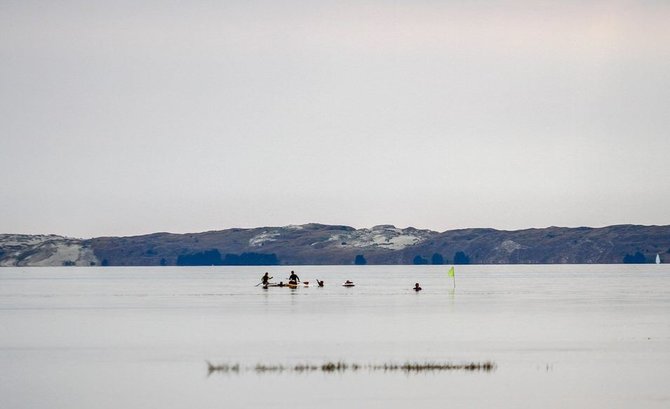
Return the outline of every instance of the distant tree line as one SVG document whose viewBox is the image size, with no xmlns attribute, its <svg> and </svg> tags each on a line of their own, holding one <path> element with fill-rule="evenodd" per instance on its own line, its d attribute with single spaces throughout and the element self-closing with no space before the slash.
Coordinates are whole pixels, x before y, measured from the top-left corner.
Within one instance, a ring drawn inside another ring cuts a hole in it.
<svg viewBox="0 0 670 409">
<path fill-rule="evenodd" d="M 634 255 L 626 254 L 623 259 L 623 262 L 626 263 L 632 264 L 633 263 L 646 263 L 646 257 L 641 252 L 637 251 Z"/>
<path fill-rule="evenodd" d="M 466 253 L 462 251 L 457 251 L 454 256 L 454 260 L 453 264 L 458 264 L 456 265 L 463 264 L 469 264 L 470 262 L 470 258 Z"/>
<path fill-rule="evenodd" d="M 222 265 L 223 261 L 220 253 L 217 249 L 207 250 L 207 251 L 190 254 L 179 255 L 176 264 L 179 266 L 199 266 L 218 265 Z"/>
<path fill-rule="evenodd" d="M 454 254 L 453 264 L 470 264 L 470 258 L 464 251 L 459 251 Z M 438 265 L 447 264 L 449 260 L 444 258 L 442 254 L 438 253 L 434 253 L 430 259 L 430 264 Z M 416 255 L 413 260 L 413 264 L 418 265 L 425 265 L 429 264 L 429 260 L 420 255 Z"/>
<path fill-rule="evenodd" d="M 419 255 L 418 255 L 414 257 L 413 262 L 414 265 L 424 265 L 428 264 L 428 260 Z"/>
<path fill-rule="evenodd" d="M 182 255 L 178 256 L 176 263 L 179 266 L 199 266 L 222 265 L 279 265 L 279 260 L 275 254 L 255 253 L 230 254 L 226 254 L 223 258 L 217 249 L 206 250 L 206 251 Z"/>
<path fill-rule="evenodd" d="M 226 254 L 223 260 L 223 265 L 279 265 L 279 260 L 274 252 L 270 254 L 264 253 L 252 253 L 232 254 Z"/>
</svg>

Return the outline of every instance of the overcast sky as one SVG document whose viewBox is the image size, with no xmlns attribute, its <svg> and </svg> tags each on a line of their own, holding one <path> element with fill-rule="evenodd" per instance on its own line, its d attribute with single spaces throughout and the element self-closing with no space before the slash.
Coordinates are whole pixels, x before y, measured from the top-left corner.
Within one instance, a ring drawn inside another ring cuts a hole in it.
<svg viewBox="0 0 670 409">
<path fill-rule="evenodd" d="M 670 225 L 670 1 L 253 1 L 1 1 L 0 6 L 0 233 L 51 233 L 82 237 L 141 234 L 158 231 L 191 232 L 238 227 L 273 226 L 314 222 L 367 227 L 382 223 L 442 230 L 470 227 L 509 229 L 552 226 L 600 226 L 625 223 Z"/>
</svg>

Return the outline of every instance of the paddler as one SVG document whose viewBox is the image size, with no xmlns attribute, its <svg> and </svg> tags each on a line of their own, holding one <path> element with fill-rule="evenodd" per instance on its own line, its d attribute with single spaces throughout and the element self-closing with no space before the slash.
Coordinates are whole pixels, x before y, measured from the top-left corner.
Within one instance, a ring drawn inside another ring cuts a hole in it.
<svg viewBox="0 0 670 409">
<path fill-rule="evenodd" d="M 419 284 L 420 283 L 415 283 L 415 287 L 413 289 L 417 292 L 422 290 L 422 289 Z"/>
<path fill-rule="evenodd" d="M 300 280 L 296 273 L 293 271 L 291 271 L 291 274 L 289 278 L 289 283 L 293 282 L 291 283 L 297 284 Z"/>
<path fill-rule="evenodd" d="M 274 277 L 270 277 L 268 272 L 265 272 L 265 273 L 262 278 L 262 284 L 265 286 L 270 282 L 268 281 Z"/>
</svg>

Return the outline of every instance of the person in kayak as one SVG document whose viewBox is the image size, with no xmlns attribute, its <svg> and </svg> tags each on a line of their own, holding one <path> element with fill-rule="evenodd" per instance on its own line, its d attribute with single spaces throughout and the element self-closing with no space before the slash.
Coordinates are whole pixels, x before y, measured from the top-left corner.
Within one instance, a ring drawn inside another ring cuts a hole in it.
<svg viewBox="0 0 670 409">
<path fill-rule="evenodd" d="M 422 290 L 422 289 L 419 284 L 420 283 L 415 283 L 415 285 L 413 289 L 417 292 Z"/>
<path fill-rule="evenodd" d="M 322 279 L 321 281 L 317 279 L 318 280 L 316 280 L 319 287 L 323 287 L 324 286 L 324 282 Z"/>
<path fill-rule="evenodd" d="M 289 278 L 289 283 L 294 282 L 292 283 L 297 284 L 300 280 L 296 273 L 293 271 L 291 271 L 291 274 Z"/>
<path fill-rule="evenodd" d="M 264 285 L 266 285 L 270 282 L 268 281 L 274 277 L 270 277 L 268 272 L 265 272 L 265 273 L 262 278 L 262 284 Z"/>
</svg>

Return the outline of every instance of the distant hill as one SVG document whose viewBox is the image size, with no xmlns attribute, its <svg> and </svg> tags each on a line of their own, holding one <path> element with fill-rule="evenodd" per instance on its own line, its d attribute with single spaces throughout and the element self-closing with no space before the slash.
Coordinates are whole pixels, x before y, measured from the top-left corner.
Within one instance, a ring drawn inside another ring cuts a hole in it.
<svg viewBox="0 0 670 409">
<path fill-rule="evenodd" d="M 281 265 L 412 264 L 524 264 L 653 262 L 657 252 L 663 261 L 670 260 L 670 226 L 619 225 L 600 228 L 568 228 L 554 227 L 509 231 L 490 229 L 464 229 L 441 232 L 381 225 L 368 229 L 357 229 L 347 226 L 308 224 L 295 226 L 234 229 L 185 234 L 158 233 L 127 237 L 105 237 L 83 240 L 52 235 L 0 235 L 0 266 L 58 266 L 62 265 L 139 266 L 182 265 Z"/>
</svg>

